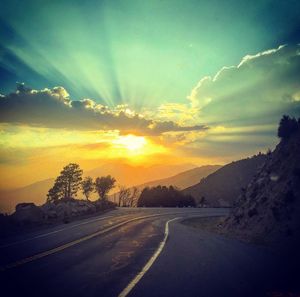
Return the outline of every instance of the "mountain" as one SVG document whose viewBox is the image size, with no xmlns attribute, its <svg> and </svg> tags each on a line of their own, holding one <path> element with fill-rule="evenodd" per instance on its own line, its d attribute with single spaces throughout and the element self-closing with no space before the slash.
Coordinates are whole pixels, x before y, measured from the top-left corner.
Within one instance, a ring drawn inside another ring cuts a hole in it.
<svg viewBox="0 0 300 297">
<path fill-rule="evenodd" d="M 168 186 L 172 185 L 178 188 L 179 189 L 184 189 L 191 186 L 196 184 L 203 178 L 214 172 L 220 168 L 221 168 L 221 165 L 207 165 L 205 166 L 197 167 L 180 173 L 170 177 L 145 183 L 137 186 L 140 190 L 146 187 L 154 187 L 159 185 L 164 186 Z"/>
<path fill-rule="evenodd" d="M 0 212 L 12 212 L 15 208 L 16 204 L 23 202 L 33 202 L 36 204 L 41 204 L 45 202 L 48 191 L 53 185 L 54 179 L 52 178 L 36 182 L 27 186 L 11 190 L 0 190 Z"/>
<path fill-rule="evenodd" d="M 117 184 L 121 184 L 129 187 L 137 184 L 141 184 L 153 179 L 153 177 L 164 178 L 195 167 L 193 164 L 169 165 L 154 165 L 149 167 L 141 166 L 134 166 L 119 162 L 112 162 L 83 173 L 84 175 L 88 175 L 94 178 L 98 176 L 110 175 L 116 178 Z M 54 178 L 43 180 L 24 187 L 10 190 L 0 190 L 0 212 L 12 212 L 17 204 L 23 202 L 32 202 L 38 205 L 44 203 L 49 189 L 53 186 Z M 77 193 L 80 198 L 82 193 Z M 115 191 L 117 191 L 116 187 Z"/>
<path fill-rule="evenodd" d="M 300 124 L 298 124 L 298 131 L 293 133 L 290 137 L 284 139 L 279 143 L 274 151 L 268 155 L 266 162 L 248 185 L 240 197 L 235 208 L 229 218 L 225 221 L 224 226 L 230 233 L 234 233 L 246 239 L 253 240 L 261 240 L 276 243 L 284 248 L 297 246 L 297 254 L 299 253 L 300 225 Z"/>
<path fill-rule="evenodd" d="M 154 165 L 149 167 L 141 166 L 134 166 L 122 163 L 118 164 L 114 163 L 110 163 L 103 166 L 94 169 L 87 172 L 87 175 L 91 176 L 94 178 L 98 176 L 108 175 L 109 174 L 115 177 L 118 183 L 129 187 L 136 185 L 145 183 L 149 181 L 153 180 L 153 178 L 161 179 L 166 178 L 195 167 L 195 166 L 191 164 L 171 165 Z"/>
<path fill-rule="evenodd" d="M 190 194 L 200 203 L 203 196 L 205 200 L 204 203 L 211 206 L 231 206 L 238 197 L 242 189 L 247 186 L 250 181 L 259 168 L 262 166 L 266 159 L 266 155 L 262 154 L 257 154 L 259 155 L 233 162 L 222 167 L 196 184 L 183 190 L 183 194 Z"/>
</svg>

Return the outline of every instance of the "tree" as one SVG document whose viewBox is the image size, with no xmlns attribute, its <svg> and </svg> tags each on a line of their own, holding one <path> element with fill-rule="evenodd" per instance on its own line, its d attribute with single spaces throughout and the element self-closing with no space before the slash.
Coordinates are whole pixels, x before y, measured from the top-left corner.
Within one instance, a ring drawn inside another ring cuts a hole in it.
<svg viewBox="0 0 300 297">
<path fill-rule="evenodd" d="M 139 189 L 137 187 L 127 188 L 124 186 L 120 185 L 119 187 L 118 198 L 118 206 L 121 207 L 119 206 L 131 207 L 136 206 L 139 193 Z"/>
<path fill-rule="evenodd" d="M 136 206 L 138 198 L 140 191 L 137 187 L 133 187 L 131 193 L 130 201 L 130 205 L 129 206 L 131 207 Z"/>
<path fill-rule="evenodd" d="M 116 180 L 112 177 L 109 175 L 105 177 L 97 177 L 95 183 L 95 190 L 98 194 L 100 199 L 101 198 L 103 200 L 105 199 L 107 194 L 111 189 L 115 187 L 115 184 Z"/>
<path fill-rule="evenodd" d="M 54 186 L 48 191 L 47 198 L 47 202 L 54 202 L 54 203 L 58 202 L 58 200 L 62 198 L 63 194 L 61 187 L 55 182 Z"/>
<path fill-rule="evenodd" d="M 72 196 L 76 196 L 79 189 L 81 185 L 82 177 L 82 171 L 77 163 L 71 163 L 66 166 L 63 169 L 60 173 L 60 174 L 56 179 L 54 185 L 49 191 L 47 197 L 47 201 L 54 202 L 58 201 L 59 199 L 66 198 L 71 198 Z"/>
<path fill-rule="evenodd" d="M 137 202 L 137 207 L 190 207 L 188 206 L 194 207 L 196 206 L 195 201 L 193 197 L 189 195 L 185 195 L 181 192 L 172 186 L 168 187 L 164 186 L 158 186 L 156 187 L 148 188 L 144 188 Z"/>
<path fill-rule="evenodd" d="M 200 203 L 201 207 L 205 207 L 203 206 L 206 204 L 206 200 L 204 196 L 202 196 L 199 202 L 199 205 Z"/>
<path fill-rule="evenodd" d="M 94 184 L 93 180 L 90 176 L 86 176 L 88 177 L 85 177 L 81 184 L 82 192 L 86 197 L 87 200 L 89 200 L 90 193 L 91 194 L 94 190 Z"/>
<path fill-rule="evenodd" d="M 128 201 L 131 195 L 131 193 L 130 189 L 125 187 L 126 186 L 119 186 L 119 190 L 118 203 L 119 208 L 121 206 L 128 206 Z"/>
<path fill-rule="evenodd" d="M 80 168 L 78 164 L 75 163 L 71 163 L 66 166 L 62 170 L 60 175 L 65 189 L 64 194 L 64 198 L 69 198 L 73 196 L 74 195 L 76 196 L 79 189 L 81 185 L 83 171 Z"/>
<path fill-rule="evenodd" d="M 298 130 L 298 125 L 297 120 L 286 115 L 284 115 L 280 121 L 278 129 L 278 137 L 282 139 L 287 139 L 294 133 Z"/>
</svg>

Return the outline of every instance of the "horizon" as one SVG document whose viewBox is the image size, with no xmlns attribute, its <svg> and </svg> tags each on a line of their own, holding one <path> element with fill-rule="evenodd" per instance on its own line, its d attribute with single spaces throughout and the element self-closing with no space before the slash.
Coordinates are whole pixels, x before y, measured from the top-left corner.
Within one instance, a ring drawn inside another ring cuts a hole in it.
<svg viewBox="0 0 300 297">
<path fill-rule="evenodd" d="M 82 168 L 83 172 L 83 177 L 88 176 L 89 173 L 101 168 L 105 168 L 107 166 L 112 166 L 116 168 L 120 166 L 124 167 L 125 166 L 129 168 L 136 169 L 150 169 L 159 167 L 168 169 L 169 168 L 176 167 L 176 170 L 169 174 L 160 176 L 156 178 L 145 179 L 145 181 L 141 183 L 134 183 L 129 185 L 127 184 L 118 183 L 119 185 L 132 187 L 133 186 L 139 186 L 145 183 L 149 183 L 163 179 L 168 179 L 195 169 L 200 168 L 214 166 L 218 166 L 223 167 L 232 163 L 254 157 L 260 154 L 267 154 L 267 151 L 265 152 L 258 151 L 258 152 L 248 156 L 243 156 L 240 158 L 232 160 L 227 163 L 205 164 L 198 165 L 190 163 L 166 164 L 163 165 L 159 163 L 149 165 L 141 164 L 137 164 L 124 161 L 125 162 L 118 163 L 119 160 L 113 160 L 113 162 L 99 164 L 99 166 L 89 168 L 89 169 Z M 8 191 L 21 189 L 39 183 L 43 182 L 47 180 L 54 180 L 59 174 L 62 168 L 61 168 L 52 176 L 50 176 L 43 179 L 33 181 L 32 183 L 28 183 L 18 186 L 11 188 L 0 188 L 0 191 Z M 110 171 L 106 170 L 105 172 L 110 175 L 111 175 Z M 272 148 L 267 148 L 272 150 L 276 147 Z M 66 166 L 67 164 L 62 165 Z M 78 164 L 80 167 L 82 166 Z"/>
</svg>

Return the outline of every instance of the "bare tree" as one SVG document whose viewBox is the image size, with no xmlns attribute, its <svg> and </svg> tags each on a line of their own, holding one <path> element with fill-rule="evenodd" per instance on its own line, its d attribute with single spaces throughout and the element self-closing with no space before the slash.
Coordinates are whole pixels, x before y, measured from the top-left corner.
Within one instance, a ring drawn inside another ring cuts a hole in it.
<svg viewBox="0 0 300 297">
<path fill-rule="evenodd" d="M 136 187 L 128 188 L 122 185 L 119 185 L 118 202 L 118 206 L 120 206 L 131 207 L 136 206 L 138 198 L 140 192 L 138 188 Z"/>
<path fill-rule="evenodd" d="M 130 204 L 131 208 L 132 207 L 137 205 L 137 201 L 140 193 L 140 191 L 137 187 L 133 187 L 131 191 Z"/>
<path fill-rule="evenodd" d="M 131 195 L 130 189 L 125 187 L 125 186 L 120 185 L 119 188 L 118 204 L 119 208 L 121 206 L 128 206 L 128 201 Z"/>
</svg>

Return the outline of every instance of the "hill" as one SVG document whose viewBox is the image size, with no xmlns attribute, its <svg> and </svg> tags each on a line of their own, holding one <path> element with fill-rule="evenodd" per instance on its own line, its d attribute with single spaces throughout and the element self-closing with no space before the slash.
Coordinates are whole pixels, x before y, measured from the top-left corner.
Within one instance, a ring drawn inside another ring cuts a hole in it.
<svg viewBox="0 0 300 297">
<path fill-rule="evenodd" d="M 4 190 L 0 191 L 0 212 L 12 212 L 15 208 L 16 204 L 24 202 L 33 202 L 37 204 L 41 204 L 45 202 L 46 196 L 49 190 L 52 186 L 54 182 L 54 178 L 50 178 L 45 180 L 39 181 L 24 187 L 19 188 L 10 190 Z"/>
<path fill-rule="evenodd" d="M 241 192 L 242 188 L 246 187 L 258 169 L 262 166 L 266 159 L 266 155 L 262 154 L 257 154 L 259 155 L 233 162 L 222 167 L 202 180 L 197 184 L 183 190 L 183 193 L 192 195 L 196 201 L 200 202 L 203 196 L 205 200 L 205 204 L 212 206 L 231 206 L 238 197 Z"/>
<path fill-rule="evenodd" d="M 299 251 L 300 225 L 300 125 L 298 121 L 298 131 L 294 132 L 291 136 L 281 141 L 273 152 L 268 157 L 265 163 L 246 188 L 238 200 L 237 205 L 230 216 L 225 222 L 224 227 L 228 231 L 249 240 L 269 241 L 275 243 L 285 248 L 291 247 L 296 249 L 297 255 Z"/>
<path fill-rule="evenodd" d="M 214 172 L 220 168 L 221 168 L 221 165 L 207 165 L 205 166 L 197 167 L 180 173 L 170 177 L 145 183 L 137 186 L 140 190 L 146 187 L 154 187 L 159 185 L 164 186 L 171 186 L 171 185 L 179 189 L 184 189 L 191 186 L 196 184 L 203 178 Z"/>
</svg>

